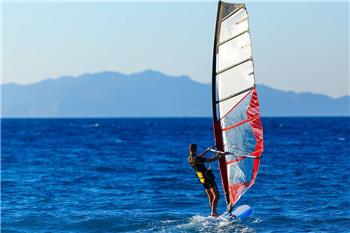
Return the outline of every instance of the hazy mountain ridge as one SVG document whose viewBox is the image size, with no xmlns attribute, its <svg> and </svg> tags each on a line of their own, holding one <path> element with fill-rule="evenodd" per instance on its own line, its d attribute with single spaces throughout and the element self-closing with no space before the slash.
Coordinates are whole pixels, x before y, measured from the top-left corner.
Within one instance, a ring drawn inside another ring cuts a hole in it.
<svg viewBox="0 0 350 233">
<path fill-rule="evenodd" d="M 2 84 L 2 117 L 9 117 L 173 117 L 186 117 L 211 116 L 211 86 L 193 81 L 187 76 L 169 76 L 157 71 L 147 70 L 142 72 L 128 75 L 116 72 L 103 72 L 92 74 L 84 74 L 78 77 L 65 76 L 55 79 L 49 79 L 28 85 Z M 287 92 L 262 85 L 258 85 L 258 89 L 262 115 L 267 116 L 350 116 L 349 109 L 350 96 L 346 96 L 335 99 L 321 94 Z"/>
</svg>

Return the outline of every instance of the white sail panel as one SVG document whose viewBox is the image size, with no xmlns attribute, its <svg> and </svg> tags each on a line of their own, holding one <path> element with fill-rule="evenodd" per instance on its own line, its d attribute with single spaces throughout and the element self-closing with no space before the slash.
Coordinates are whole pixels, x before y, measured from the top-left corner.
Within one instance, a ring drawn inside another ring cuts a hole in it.
<svg viewBox="0 0 350 233">
<path fill-rule="evenodd" d="M 222 42 L 240 34 L 241 33 L 248 30 L 248 22 L 247 18 L 248 16 L 246 10 L 243 8 L 237 12 L 223 21 L 221 24 L 220 37 L 219 43 L 223 43 Z"/>
<path fill-rule="evenodd" d="M 236 96 L 226 100 L 219 103 L 219 107 L 220 117 L 222 117 L 224 116 L 236 106 L 247 94 L 248 93 L 243 93 Z"/>
<path fill-rule="evenodd" d="M 253 63 L 252 61 L 248 61 L 238 66 L 221 73 L 217 76 L 217 85 L 219 97 L 219 99 L 223 99 L 233 94 L 238 93 L 243 90 L 247 89 L 254 86 L 254 78 Z"/>
<path fill-rule="evenodd" d="M 225 114 L 223 114 L 219 113 L 222 118 L 220 122 L 222 128 L 226 128 L 232 125 L 245 120 L 247 119 L 247 115 L 246 113 L 248 109 L 249 103 L 252 95 L 252 91 L 248 91 L 248 92 L 240 94 L 238 98 L 236 99 L 239 100 L 239 104 L 237 103 L 230 108 Z M 227 135 L 230 134 L 230 131 L 225 132 L 223 132 L 223 136 L 231 137 L 236 135 Z M 240 139 L 235 143 L 240 143 L 239 141 Z M 224 101 L 219 104 L 223 104 L 225 101 Z M 229 111 L 233 109 L 234 107 L 234 111 Z M 229 143 L 224 144 L 228 146 Z M 229 101 L 232 99 L 228 99 L 230 100 L 226 100 Z M 232 138 L 229 139 L 232 141 Z M 233 103 L 229 103 L 227 104 L 231 104 Z M 234 99 L 235 97 L 231 98 Z"/>
<path fill-rule="evenodd" d="M 219 52 L 218 67 L 219 72 L 231 66 L 239 63 L 247 59 L 251 58 L 252 55 L 250 43 L 250 37 L 248 32 L 247 32 L 238 37 L 227 42 L 219 46 Z"/>
</svg>

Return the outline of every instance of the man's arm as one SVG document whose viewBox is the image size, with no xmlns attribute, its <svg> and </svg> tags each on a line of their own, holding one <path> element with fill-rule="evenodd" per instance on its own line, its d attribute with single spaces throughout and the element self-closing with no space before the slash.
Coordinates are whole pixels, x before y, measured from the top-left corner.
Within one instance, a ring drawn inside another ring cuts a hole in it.
<svg viewBox="0 0 350 233">
<path fill-rule="evenodd" d="M 208 148 L 203 152 L 196 157 L 204 157 L 206 153 L 208 153 L 210 151 L 210 147 Z"/>
<path fill-rule="evenodd" d="M 209 158 L 206 158 L 206 162 L 213 162 L 221 158 L 222 157 L 223 157 L 229 154 L 229 152 L 223 152 L 225 153 L 220 152 L 216 152 L 216 153 L 213 157 Z"/>
</svg>

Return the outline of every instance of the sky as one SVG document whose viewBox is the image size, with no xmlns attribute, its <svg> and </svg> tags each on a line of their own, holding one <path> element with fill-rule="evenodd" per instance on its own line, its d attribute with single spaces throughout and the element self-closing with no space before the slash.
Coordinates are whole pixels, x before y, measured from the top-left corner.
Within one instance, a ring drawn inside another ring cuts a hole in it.
<svg viewBox="0 0 350 233">
<path fill-rule="evenodd" d="M 27 84 L 50 78 L 56 78 L 67 75 L 78 76 L 85 73 L 94 73 L 102 71 L 116 71 L 124 73 L 133 73 L 148 69 L 157 70 L 170 75 L 187 75 L 198 82 L 211 83 L 211 63 L 217 2 L 176 2 L 168 3 L 90 2 L 50 2 L 4 2 L 2 6 L 2 83 L 14 82 L 20 84 Z M 257 83 L 284 90 L 319 93 L 335 97 L 350 95 L 349 74 L 349 2 L 287 3 L 268 2 L 270 3 L 247 2 Z"/>
</svg>

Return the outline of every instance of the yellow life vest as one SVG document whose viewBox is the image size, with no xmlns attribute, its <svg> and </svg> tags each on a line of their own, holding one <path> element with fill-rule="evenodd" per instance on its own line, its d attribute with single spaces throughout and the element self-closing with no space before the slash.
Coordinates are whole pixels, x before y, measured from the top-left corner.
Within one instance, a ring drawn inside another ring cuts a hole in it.
<svg viewBox="0 0 350 233">
<path fill-rule="evenodd" d="M 196 172 L 197 175 L 201 183 L 204 184 L 205 182 L 204 174 L 201 172 Z"/>
</svg>

